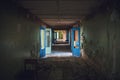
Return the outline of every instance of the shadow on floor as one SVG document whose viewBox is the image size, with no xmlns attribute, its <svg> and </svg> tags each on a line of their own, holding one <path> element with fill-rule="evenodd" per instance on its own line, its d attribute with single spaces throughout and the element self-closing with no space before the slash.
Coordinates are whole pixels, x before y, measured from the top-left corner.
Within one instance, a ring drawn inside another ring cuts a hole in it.
<svg viewBox="0 0 120 80">
<path fill-rule="evenodd" d="M 76 58 L 70 57 L 68 58 L 50 58 L 39 60 L 35 70 L 28 70 L 20 72 L 16 77 L 16 80 L 109 80 L 100 72 L 95 70 L 93 66 L 91 67 L 90 65 L 86 64 L 87 63 L 83 60 L 79 58 Z"/>
</svg>

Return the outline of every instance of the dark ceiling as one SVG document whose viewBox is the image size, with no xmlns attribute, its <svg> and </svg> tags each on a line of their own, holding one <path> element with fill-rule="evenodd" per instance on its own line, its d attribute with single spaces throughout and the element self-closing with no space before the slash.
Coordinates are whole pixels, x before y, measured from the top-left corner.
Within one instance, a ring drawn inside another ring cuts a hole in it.
<svg viewBox="0 0 120 80">
<path fill-rule="evenodd" d="M 27 9 L 33 14 L 37 16 L 46 23 L 52 26 L 63 25 L 68 24 L 72 24 L 76 22 L 77 21 L 79 21 L 88 15 L 90 15 L 92 12 L 93 11 L 99 7 L 103 4 L 105 0 L 13 0 L 15 1 L 19 4 L 26 9 Z"/>
</svg>

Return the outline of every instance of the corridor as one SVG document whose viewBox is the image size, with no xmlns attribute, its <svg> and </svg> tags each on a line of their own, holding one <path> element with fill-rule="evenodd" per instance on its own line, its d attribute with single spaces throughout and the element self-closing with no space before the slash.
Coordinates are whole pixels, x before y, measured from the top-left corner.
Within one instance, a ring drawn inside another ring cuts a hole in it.
<svg viewBox="0 0 120 80">
<path fill-rule="evenodd" d="M 120 0 L 0 0 L 0 80 L 120 80 Z"/>
</svg>

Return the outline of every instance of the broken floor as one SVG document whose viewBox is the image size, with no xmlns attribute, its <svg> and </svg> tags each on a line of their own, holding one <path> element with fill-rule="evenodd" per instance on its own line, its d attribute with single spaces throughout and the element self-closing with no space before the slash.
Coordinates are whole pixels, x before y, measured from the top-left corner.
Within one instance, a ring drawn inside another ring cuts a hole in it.
<svg viewBox="0 0 120 80">
<path fill-rule="evenodd" d="M 64 58 L 59 58 L 53 57 L 55 58 L 49 58 L 37 60 L 38 62 L 38 63 L 35 70 L 30 70 L 30 69 L 22 72 L 18 75 L 16 77 L 17 80 L 108 80 L 107 77 L 108 76 L 106 76 L 99 70 L 86 61 L 81 58 L 68 57 L 66 58 L 62 57 Z M 30 68 L 33 69 L 33 68 L 34 67 Z"/>
</svg>

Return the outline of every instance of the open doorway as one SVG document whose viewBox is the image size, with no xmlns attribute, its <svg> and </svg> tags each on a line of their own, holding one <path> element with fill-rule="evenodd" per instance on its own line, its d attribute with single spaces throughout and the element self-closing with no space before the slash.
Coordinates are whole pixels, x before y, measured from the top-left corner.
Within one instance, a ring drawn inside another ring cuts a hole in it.
<svg viewBox="0 0 120 80">
<path fill-rule="evenodd" d="M 50 28 L 44 28 L 46 29 L 39 28 L 42 30 L 40 30 L 41 32 L 39 33 L 42 33 L 40 37 L 42 38 L 40 38 L 41 40 L 41 47 L 40 51 L 43 52 L 39 54 L 41 55 L 44 54 L 44 55 L 40 57 L 46 57 L 44 58 L 49 57 L 69 57 L 74 56 L 79 57 L 80 55 L 80 28 L 72 28 L 68 30 L 54 30 Z M 44 45 L 43 43 L 44 41 Z M 43 48 L 44 46 L 44 50 Z"/>
<path fill-rule="evenodd" d="M 70 39 L 70 30 L 53 30 L 52 33 L 53 34 L 52 37 L 52 41 L 51 50 L 51 54 L 47 54 L 46 57 L 68 57 L 72 56 L 72 52 L 70 46 L 70 41 L 69 43 Z"/>
<path fill-rule="evenodd" d="M 68 42 L 67 37 L 69 34 L 70 33 L 66 31 L 68 30 L 54 30 L 53 33 L 54 34 L 53 39 L 53 44 L 67 44 Z"/>
</svg>

